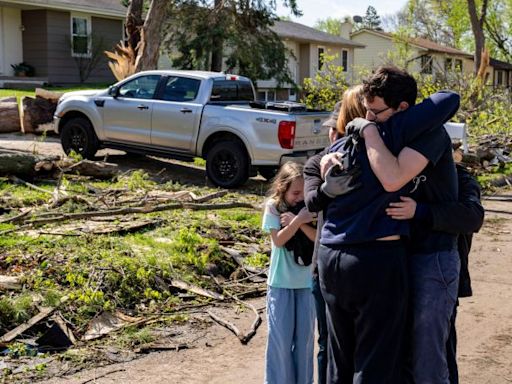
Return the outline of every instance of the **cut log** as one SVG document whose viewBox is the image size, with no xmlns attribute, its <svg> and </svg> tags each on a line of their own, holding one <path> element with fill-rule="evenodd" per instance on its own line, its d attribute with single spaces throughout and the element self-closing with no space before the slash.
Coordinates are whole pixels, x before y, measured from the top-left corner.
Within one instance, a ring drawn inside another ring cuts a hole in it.
<svg viewBox="0 0 512 384">
<path fill-rule="evenodd" d="M 20 111 L 21 125 L 21 131 L 24 133 L 34 133 L 40 124 L 52 123 L 53 119 L 53 116 L 57 106 L 57 102 L 38 96 L 34 98 L 26 96 L 21 99 Z"/>
<path fill-rule="evenodd" d="M 8 97 L 6 98 L 0 98 L 0 133 L 17 132 L 21 130 L 20 118 L 19 113 L 18 105 L 15 97 Z"/>
<path fill-rule="evenodd" d="M 0 153 L 0 175 L 33 175 L 35 171 L 35 165 L 38 159 L 36 156 L 27 153 L 10 151 L 5 151 L 1 150 Z"/>
<path fill-rule="evenodd" d="M 64 93 L 62 92 L 56 92 L 47 90 L 40 88 L 36 88 L 35 91 L 35 96 L 43 98 L 55 103 L 57 103 L 60 98 Z"/>
</svg>

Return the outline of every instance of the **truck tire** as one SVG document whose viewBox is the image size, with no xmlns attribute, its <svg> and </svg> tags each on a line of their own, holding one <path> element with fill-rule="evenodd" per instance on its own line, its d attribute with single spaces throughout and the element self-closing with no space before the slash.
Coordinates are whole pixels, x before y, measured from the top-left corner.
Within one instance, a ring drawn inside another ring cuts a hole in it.
<svg viewBox="0 0 512 384">
<path fill-rule="evenodd" d="M 75 117 L 66 122 L 62 128 L 61 137 L 61 144 L 64 151 L 67 155 L 72 151 L 80 155 L 86 159 L 93 159 L 98 149 L 99 145 L 97 137 L 93 130 L 91 123 L 85 117 Z"/>
<path fill-rule="evenodd" d="M 259 172 L 261 176 L 262 176 L 268 181 L 269 181 L 275 177 L 277 173 L 279 168 L 278 167 L 270 166 L 260 166 L 258 169 Z"/>
<path fill-rule="evenodd" d="M 207 153 L 206 166 L 206 173 L 209 179 L 217 186 L 225 188 L 234 188 L 246 182 L 248 178 L 249 164 L 248 156 L 242 143 L 230 140 L 216 142 Z"/>
</svg>

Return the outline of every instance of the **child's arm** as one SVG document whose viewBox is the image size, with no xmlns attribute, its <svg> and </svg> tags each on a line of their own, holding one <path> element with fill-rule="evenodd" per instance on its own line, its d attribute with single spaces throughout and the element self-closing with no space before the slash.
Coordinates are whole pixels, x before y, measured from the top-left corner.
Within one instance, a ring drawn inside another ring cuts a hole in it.
<svg viewBox="0 0 512 384">
<path fill-rule="evenodd" d="M 314 227 L 308 224 L 304 224 L 300 226 L 300 229 L 308 238 L 310 240 L 315 243 L 316 237 L 317 228 Z"/>
<path fill-rule="evenodd" d="M 320 188 L 323 182 L 320 172 L 320 162 L 322 158 L 328 152 L 325 150 L 309 158 L 304 167 L 304 199 L 307 207 L 310 212 L 318 212 L 324 209 L 332 199 L 323 193 Z"/>
<path fill-rule="evenodd" d="M 271 229 L 271 237 L 273 242 L 276 247 L 281 247 L 285 245 L 287 241 L 291 239 L 296 232 L 301 228 L 301 226 L 310 222 L 313 220 L 313 214 L 309 212 L 305 207 L 289 222 L 289 224 L 279 230 L 275 229 Z M 314 242 L 314 236 L 313 239 Z"/>
</svg>

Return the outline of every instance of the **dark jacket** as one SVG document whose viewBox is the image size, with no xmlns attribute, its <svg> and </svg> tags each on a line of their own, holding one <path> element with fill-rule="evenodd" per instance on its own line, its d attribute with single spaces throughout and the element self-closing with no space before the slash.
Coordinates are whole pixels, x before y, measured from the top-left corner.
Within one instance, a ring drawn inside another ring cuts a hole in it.
<svg viewBox="0 0 512 384">
<path fill-rule="evenodd" d="M 441 231 L 454 234 L 458 234 L 458 250 L 461 262 L 461 268 L 459 282 L 459 297 L 467 297 L 472 295 L 471 282 L 468 267 L 468 256 L 470 251 L 472 240 L 472 234 L 476 232 L 481 228 L 484 218 L 484 209 L 480 201 L 480 188 L 477 182 L 463 166 L 457 164 L 458 189 L 459 193 L 457 202 L 447 202 L 431 204 L 418 203 L 415 219 L 421 220 L 434 231 Z"/>
</svg>

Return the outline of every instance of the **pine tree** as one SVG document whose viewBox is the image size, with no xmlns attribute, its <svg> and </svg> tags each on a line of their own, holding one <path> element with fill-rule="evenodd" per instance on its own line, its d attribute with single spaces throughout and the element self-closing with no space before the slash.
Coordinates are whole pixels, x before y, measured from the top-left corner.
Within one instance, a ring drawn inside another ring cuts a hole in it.
<svg viewBox="0 0 512 384">
<path fill-rule="evenodd" d="M 364 28 L 369 29 L 376 30 L 380 30 L 381 28 L 381 22 L 380 17 L 377 13 L 376 9 L 372 6 L 368 6 L 366 13 L 367 14 L 363 17 L 363 21 L 362 23 Z"/>
</svg>

